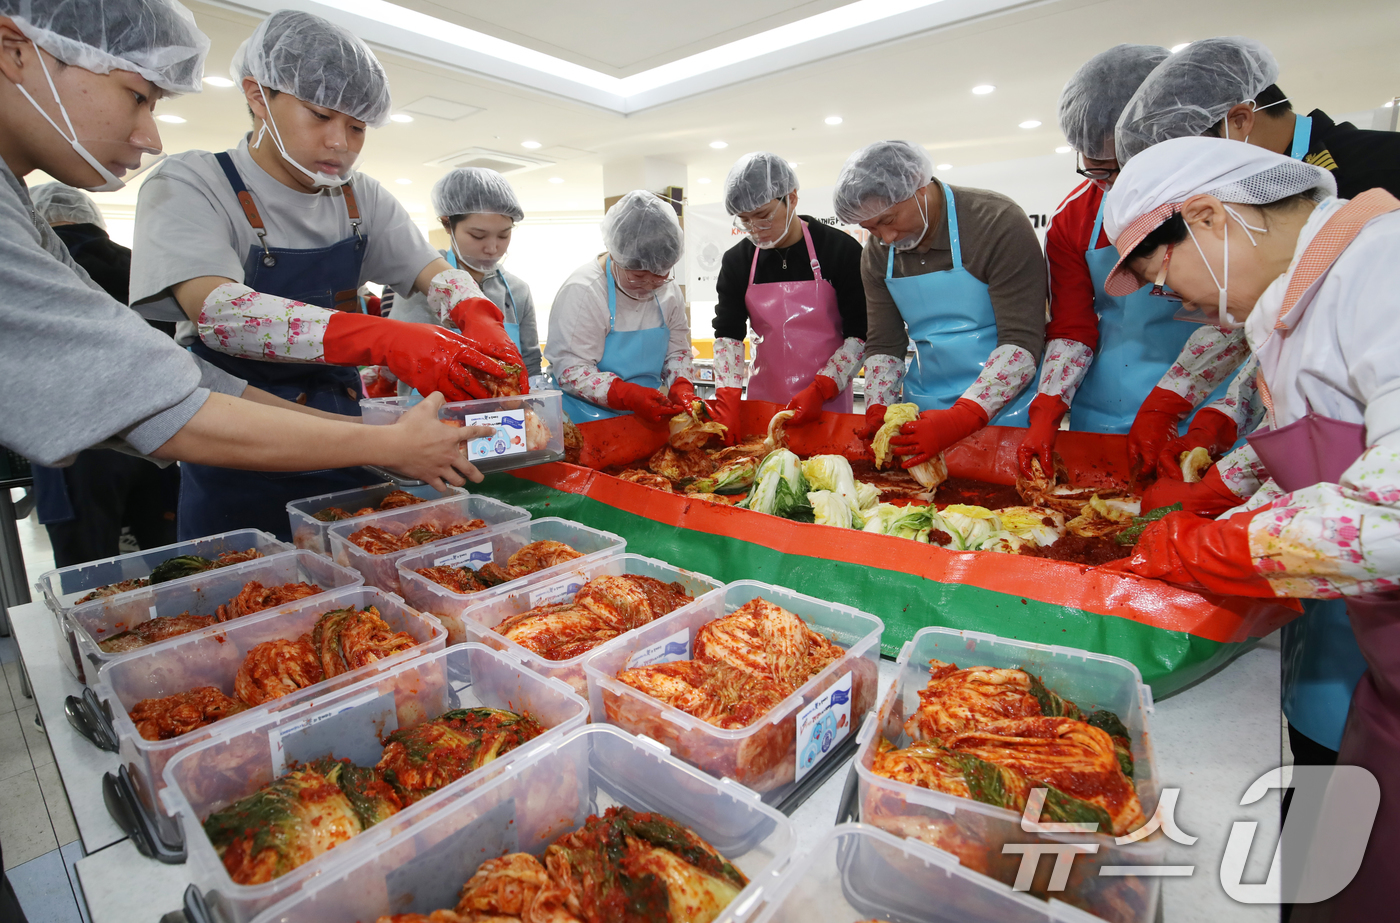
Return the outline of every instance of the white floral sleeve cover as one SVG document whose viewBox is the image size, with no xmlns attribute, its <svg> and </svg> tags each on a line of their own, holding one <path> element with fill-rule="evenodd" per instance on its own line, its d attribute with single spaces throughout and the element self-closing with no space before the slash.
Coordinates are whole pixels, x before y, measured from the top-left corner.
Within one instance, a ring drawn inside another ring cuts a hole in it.
<svg viewBox="0 0 1400 923">
<path fill-rule="evenodd" d="M 906 370 L 903 360 L 892 356 L 882 354 L 865 357 L 865 376 L 864 399 L 867 407 L 876 404 L 888 407 L 901 401 L 902 393 L 902 383 Z"/>
<path fill-rule="evenodd" d="M 1400 447 L 1379 444 L 1369 449 L 1343 473 L 1338 484 L 1321 483 L 1281 496 L 1256 514 L 1249 524 L 1250 553 L 1258 573 L 1270 583 L 1277 597 L 1335 598 L 1400 588 Z"/>
<path fill-rule="evenodd" d="M 1237 496 L 1246 499 L 1254 496 L 1269 479 L 1267 470 L 1251 446 L 1247 443 L 1226 454 L 1215 466 L 1225 486 Z"/>
<path fill-rule="evenodd" d="M 613 373 L 602 371 L 593 366 L 578 364 L 565 369 L 556 378 L 562 389 L 595 404 L 607 407 L 607 396 L 613 381 L 619 377 Z"/>
<path fill-rule="evenodd" d="M 982 407 L 989 419 L 1018 396 L 1035 376 L 1036 364 L 1029 350 L 1010 344 L 1005 344 L 996 348 L 988 358 L 979 376 L 961 397 L 974 401 Z"/>
<path fill-rule="evenodd" d="M 1253 432 L 1263 420 L 1266 409 L 1261 398 L 1258 382 L 1259 363 L 1251 354 L 1239 368 L 1223 396 L 1207 405 L 1207 409 L 1215 410 L 1229 417 L 1236 423 L 1238 435 L 1243 436 Z"/>
<path fill-rule="evenodd" d="M 1204 326 L 1188 338 L 1176 361 L 1158 383 L 1158 387 L 1172 391 L 1197 406 L 1204 402 L 1211 392 L 1244 361 L 1249 352 L 1243 329 L 1234 330 L 1212 326 Z"/>
<path fill-rule="evenodd" d="M 1037 393 L 1058 397 L 1070 405 L 1093 360 L 1093 350 L 1084 344 L 1071 339 L 1057 338 L 1047 341 Z"/>
<path fill-rule="evenodd" d="M 229 282 L 215 288 L 204 300 L 197 323 L 200 339 L 211 349 L 236 357 L 275 361 L 325 363 L 324 346 L 325 336 L 333 311 L 281 297 L 258 292 L 241 283 Z"/>
<path fill-rule="evenodd" d="M 852 337 L 844 338 L 842 346 L 835 351 L 817 374 L 824 375 L 836 382 L 838 392 L 845 390 L 856 370 L 860 369 L 864 353 L 864 340 Z"/>
<path fill-rule="evenodd" d="M 475 279 L 466 271 L 459 269 L 449 269 L 438 273 L 431 281 L 427 295 L 427 299 L 429 306 L 444 326 L 451 330 L 458 330 L 457 324 L 452 320 L 451 311 L 460 303 L 466 300 L 485 297 Z"/>
<path fill-rule="evenodd" d="M 668 357 L 665 361 L 663 367 L 661 390 L 664 394 L 679 377 L 694 383 L 693 355 L 689 352 Z"/>
<path fill-rule="evenodd" d="M 730 338 L 716 338 L 714 345 L 714 362 L 715 382 L 717 388 L 743 388 L 747 380 L 748 368 L 744 355 L 744 346 L 741 341 Z"/>
</svg>

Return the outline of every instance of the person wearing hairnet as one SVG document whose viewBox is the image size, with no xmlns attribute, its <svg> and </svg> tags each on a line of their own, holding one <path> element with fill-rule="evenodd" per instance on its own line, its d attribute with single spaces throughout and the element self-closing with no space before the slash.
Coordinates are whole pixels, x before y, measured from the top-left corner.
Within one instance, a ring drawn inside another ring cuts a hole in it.
<svg viewBox="0 0 1400 923">
<path fill-rule="evenodd" d="M 683 297 L 671 275 L 683 253 L 683 234 L 673 205 L 650 192 L 638 190 L 624 194 L 605 214 L 601 229 L 606 252 L 575 270 L 559 289 L 551 309 L 545 353 L 552 377 L 562 392 L 565 413 L 576 423 L 633 413 L 650 426 L 659 426 L 694 401 L 691 340 Z"/>
<path fill-rule="evenodd" d="M 118 189 L 162 149 L 153 109 L 164 96 L 198 91 L 208 43 L 188 10 L 173 0 L 76 0 L 36 5 L 27 0 L 0 0 L 0 291 L 0 347 L 7 376 L 6 411 L 0 415 L 0 443 L 43 465 L 62 465 L 83 449 L 102 446 L 156 458 L 275 471 L 367 464 L 385 465 L 435 483 L 464 484 L 462 474 L 481 479 L 462 451 L 461 441 L 474 435 L 436 421 L 440 395 L 393 427 L 367 427 L 328 419 L 261 390 L 190 355 L 104 291 L 75 262 L 52 229 L 37 215 L 22 178 L 37 169 L 66 184 L 92 190 Z"/>
<path fill-rule="evenodd" d="M 853 406 L 850 381 L 861 366 L 866 328 L 866 302 L 860 271 L 861 245 L 848 234 L 811 217 L 796 214 L 798 181 L 791 164 L 774 153 L 754 152 L 739 159 L 727 175 L 724 193 L 726 208 L 746 237 L 725 253 L 716 284 L 718 299 L 714 320 L 716 385 L 715 416 L 728 427 L 725 438 L 731 445 L 739 434 L 739 402 L 747 376 L 748 398 L 779 403 L 796 412 L 788 426 L 815 422 L 824 411 L 851 413 Z M 752 371 L 745 360 L 743 341 L 751 324 L 755 335 L 755 354 Z"/>
<path fill-rule="evenodd" d="M 132 305 L 148 316 L 186 317 L 198 326 L 190 348 L 199 356 L 263 389 L 322 411 L 357 416 L 362 392 L 356 365 L 381 365 L 423 393 L 441 391 L 450 401 L 528 390 L 524 364 L 504 328 L 501 313 L 466 270 L 454 269 L 433 250 L 394 197 L 354 167 L 369 127 L 387 124 L 391 100 L 386 75 L 367 45 L 353 34 L 313 14 L 282 10 L 262 21 L 235 54 L 230 72 L 243 89 L 255 127 L 232 151 L 188 151 L 165 160 L 143 184 L 138 196 L 131 285 Z M 182 477 L 179 526 L 181 540 L 237 528 L 259 528 L 286 538 L 289 528 L 284 506 L 291 500 L 368 484 L 378 477 L 362 470 L 315 471 L 274 478 L 209 466 L 187 466 Z M 421 290 L 441 320 L 456 331 L 359 314 L 357 291 L 366 280 L 389 285 L 403 294 Z"/>
<path fill-rule="evenodd" d="M 1068 411 L 1072 430 L 1126 434 L 1146 396 L 1175 362 L 1187 339 L 1201 327 L 1175 318 L 1176 305 L 1148 296 L 1147 288 L 1120 298 L 1103 293 L 1103 281 L 1119 257 L 1102 232 L 1104 198 L 1119 171 L 1113 133 L 1123 106 L 1139 85 L 1170 53 L 1159 46 L 1120 44 L 1091 58 L 1067 81 L 1059 100 L 1059 127 L 1084 164 L 1076 171 L 1087 178 L 1064 199 L 1052 218 L 1045 245 L 1049 273 L 1051 318 L 1047 326 L 1045 355 L 1036 396 L 1029 408 L 1029 431 L 1017 452 L 1022 475 L 1032 478 L 1036 458 L 1046 474 L 1053 472 L 1053 450 L 1062 419 Z M 1231 351 L 1204 353 L 1196 376 L 1223 383 L 1245 357 L 1242 343 Z"/>
<path fill-rule="evenodd" d="M 440 253 L 453 268 L 464 268 L 503 314 L 505 330 L 522 355 L 529 376 L 541 374 L 541 357 L 533 298 L 526 281 L 504 270 L 500 265 L 510 245 L 514 226 L 524 218 L 524 211 L 506 177 L 486 167 L 456 168 L 437 181 L 431 192 L 432 207 L 449 236 L 450 248 Z M 396 303 L 394 319 L 414 322 L 442 323 L 422 293 Z M 406 382 L 398 382 L 401 395 L 413 392 Z"/>
<path fill-rule="evenodd" d="M 871 232 L 861 259 L 868 317 L 865 364 L 866 438 L 882 425 L 886 406 L 901 401 L 916 403 L 922 412 L 891 441 L 906 468 L 925 462 L 989 423 L 1023 426 L 1045 332 L 1046 268 L 1038 240 L 1024 211 L 1006 196 L 986 190 L 952 186 L 933 179 L 931 159 L 922 147 L 903 141 L 881 141 L 852 154 L 839 174 L 834 195 L 835 210 L 843 222 L 860 225 Z M 904 356 L 912 338 L 916 355 L 906 377 Z"/>
<path fill-rule="evenodd" d="M 1390 890 L 1400 855 L 1400 550 L 1400 370 L 1393 345 L 1400 337 L 1400 200 L 1379 188 L 1347 200 L 1336 197 L 1332 173 L 1260 147 L 1210 138 L 1182 138 L 1162 142 L 1134 156 L 1122 171 L 1105 205 L 1105 227 L 1122 258 L 1105 283 L 1109 294 L 1124 294 L 1151 283 L 1154 291 L 1212 311 L 1242 327 L 1259 367 L 1269 426 L 1226 460 L 1257 475 L 1247 503 L 1215 520 L 1189 511 L 1174 512 L 1147 527 L 1129 558 L 1108 567 L 1226 595 L 1343 599 L 1368 668 L 1352 698 L 1337 762 L 1366 767 L 1381 785 L 1379 809 L 1358 874 L 1335 900 L 1308 909 L 1335 920 L 1384 919 L 1393 912 Z M 1289 892 L 1308 875 L 1285 877 L 1284 901 L 1297 896 Z"/>
</svg>

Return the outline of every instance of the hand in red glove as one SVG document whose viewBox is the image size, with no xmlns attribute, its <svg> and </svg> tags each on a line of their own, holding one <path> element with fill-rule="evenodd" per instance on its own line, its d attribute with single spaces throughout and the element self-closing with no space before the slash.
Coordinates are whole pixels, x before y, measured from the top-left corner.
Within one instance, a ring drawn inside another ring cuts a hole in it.
<svg viewBox="0 0 1400 923">
<path fill-rule="evenodd" d="M 929 461 L 955 443 L 984 427 L 988 421 L 988 416 L 981 406 L 970 399 L 961 398 L 949 409 L 924 411 L 917 419 L 903 425 L 899 435 L 889 441 L 895 454 L 907 456 L 901 466 L 907 469 Z"/>
<path fill-rule="evenodd" d="M 1053 474 L 1053 450 L 1062 419 L 1069 408 L 1061 397 L 1042 393 L 1037 395 L 1028 407 L 1029 431 L 1018 448 L 1017 454 L 1020 471 L 1025 478 L 1034 477 L 1030 462 L 1038 456 L 1044 474 Z"/>
<path fill-rule="evenodd" d="M 1130 464 L 1139 464 L 1143 475 L 1158 471 L 1158 460 L 1164 446 L 1178 435 L 1178 424 L 1193 408 L 1191 402 L 1172 391 L 1159 387 L 1154 387 L 1139 409 L 1128 434 L 1128 451 Z"/>
<path fill-rule="evenodd" d="M 498 306 L 486 298 L 468 298 L 457 303 L 450 312 L 450 317 L 461 333 L 482 353 L 504 364 L 518 367 L 520 371 L 516 377 L 520 393 L 528 393 L 528 371 L 518 349 L 504 328 L 503 314 Z"/>
<path fill-rule="evenodd" d="M 397 396 L 397 379 L 387 367 L 381 366 L 369 366 L 361 371 L 361 377 L 366 397 L 373 398 L 385 398 Z"/>
<path fill-rule="evenodd" d="M 1180 502 L 1184 510 L 1213 518 L 1245 502 L 1245 498 L 1239 497 L 1226 486 L 1221 477 L 1217 467 L 1212 465 L 1201 482 L 1191 483 L 1161 477 L 1142 494 L 1141 509 L 1144 513 Z"/>
<path fill-rule="evenodd" d="M 683 409 L 672 403 L 669 398 L 657 389 L 632 384 L 616 377 L 610 387 L 607 397 L 608 406 L 614 409 L 630 411 L 648 425 L 657 426 L 664 425 L 675 415 Z"/>
<path fill-rule="evenodd" d="M 1104 567 L 1185 586 L 1199 586 L 1217 594 L 1271 598 L 1275 596 L 1270 584 L 1258 574 L 1249 551 L 1248 526 L 1256 511 L 1237 514 L 1225 520 L 1212 520 L 1185 511 L 1171 513 L 1159 521 L 1148 525 L 1138 542 L 1131 557 Z"/>
<path fill-rule="evenodd" d="M 873 439 L 883 424 L 887 406 L 879 404 L 868 404 L 865 410 L 866 423 L 864 427 L 857 431 L 858 438 L 869 441 Z"/>
<path fill-rule="evenodd" d="M 1216 460 L 1233 446 L 1238 437 L 1236 422 L 1222 412 L 1205 407 L 1194 417 L 1186 435 L 1168 441 L 1158 455 L 1157 470 L 1159 476 L 1181 481 L 1180 455 L 1198 447 L 1204 447 Z"/>
<path fill-rule="evenodd" d="M 742 396 L 742 389 L 733 387 L 717 387 L 715 399 L 706 403 L 712 419 L 727 427 L 723 437 L 725 445 L 730 446 L 736 444 L 741 433 L 740 426 L 740 404 Z"/>
<path fill-rule="evenodd" d="M 794 416 L 787 421 L 787 426 L 795 426 L 815 422 L 821 418 L 823 404 L 835 398 L 840 392 L 835 381 L 828 376 L 817 374 L 811 384 L 794 396 L 785 409 L 795 411 Z"/>
<path fill-rule="evenodd" d="M 324 339 L 323 354 L 327 363 L 340 366 L 385 365 L 395 375 L 425 395 L 439 390 L 450 402 L 491 396 L 473 373 L 479 371 L 505 380 L 508 374 L 498 361 L 486 355 L 464 336 L 434 325 L 407 322 L 336 311 L 328 322 Z"/>
<path fill-rule="evenodd" d="M 668 393 L 669 401 L 685 410 L 689 409 L 697 399 L 692 383 L 687 379 L 678 377 L 671 386 Z"/>
</svg>

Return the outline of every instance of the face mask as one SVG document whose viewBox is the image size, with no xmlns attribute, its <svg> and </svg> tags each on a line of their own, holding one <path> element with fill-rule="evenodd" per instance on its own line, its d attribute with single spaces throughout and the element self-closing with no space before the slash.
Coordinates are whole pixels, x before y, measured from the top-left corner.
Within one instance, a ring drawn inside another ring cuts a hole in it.
<svg viewBox="0 0 1400 923">
<path fill-rule="evenodd" d="M 795 214 L 795 210 L 791 206 L 787 206 L 788 217 L 784 227 L 783 233 L 771 240 L 763 241 L 756 238 L 753 231 L 748 232 L 749 238 L 758 249 L 774 249 L 782 239 L 785 239 L 790 231 Z"/>
<path fill-rule="evenodd" d="M 43 56 L 36 48 L 36 54 L 53 97 L 71 136 L 64 131 L 38 104 L 23 85 L 17 85 L 18 89 L 31 104 L 99 175 L 105 181 L 100 185 L 82 187 L 90 191 L 97 192 L 117 191 L 125 187 L 127 181 L 116 176 L 94 157 L 78 139 L 76 130 L 59 96 Z M 126 146 L 142 154 L 142 163 L 138 168 L 127 172 L 127 177 L 132 178 L 148 169 L 165 157 L 159 149 L 139 148 L 124 142 Z"/>
<path fill-rule="evenodd" d="M 1250 230 L 1265 233 L 1267 229 L 1250 226 L 1230 205 L 1225 205 L 1226 216 L 1226 232 L 1224 240 L 1224 264 L 1221 278 L 1217 278 L 1189 224 L 1187 230 L 1218 290 L 1218 306 L 1219 326 L 1230 328 L 1238 328 L 1243 326 L 1243 322 L 1236 321 L 1229 313 L 1227 304 L 1228 300 L 1229 247 L 1228 221 L 1231 216 L 1241 225 L 1253 246 L 1257 247 L 1257 242 Z"/>
<path fill-rule="evenodd" d="M 891 245 L 896 251 L 905 252 L 912 250 L 922 241 L 929 228 L 929 214 L 921 198 L 916 193 L 915 200 L 923 221 L 922 230 L 914 234 L 895 241 Z"/>
<path fill-rule="evenodd" d="M 459 267 L 465 267 L 484 274 L 490 274 L 496 270 L 502 258 L 490 260 L 481 260 L 465 257 L 458 248 L 455 234 L 449 231 L 450 245 Z"/>
<path fill-rule="evenodd" d="M 261 145 L 264 135 L 270 134 L 284 162 L 308 177 L 316 187 L 339 187 L 350 181 L 350 172 L 343 177 L 336 175 L 321 173 L 314 173 L 304 167 L 289 155 L 284 146 L 271 111 L 270 96 L 259 82 L 258 86 L 262 94 L 267 116 L 252 146 L 257 149 Z"/>
</svg>

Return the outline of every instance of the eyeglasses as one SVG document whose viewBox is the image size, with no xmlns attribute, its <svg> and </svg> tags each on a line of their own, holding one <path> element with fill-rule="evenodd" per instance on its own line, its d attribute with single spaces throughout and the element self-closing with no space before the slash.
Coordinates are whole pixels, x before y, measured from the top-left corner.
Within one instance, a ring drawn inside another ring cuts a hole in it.
<svg viewBox="0 0 1400 923">
<path fill-rule="evenodd" d="M 1179 302 L 1183 300 L 1180 295 L 1165 288 L 1165 282 L 1173 250 L 1175 244 L 1168 244 L 1163 261 L 1153 285 L 1148 294 L 1153 296 L 1162 297 L 1172 301 Z"/>
<path fill-rule="evenodd" d="M 738 216 L 733 219 L 733 228 L 741 232 L 758 232 L 770 230 L 776 222 L 776 214 L 780 205 L 785 204 L 784 200 L 777 200 L 764 210 L 764 214 L 759 215 L 749 218 Z"/>
<path fill-rule="evenodd" d="M 658 289 L 674 279 L 674 271 L 666 275 L 660 275 L 644 270 L 619 269 L 618 275 L 633 288 L 652 290 Z"/>
<path fill-rule="evenodd" d="M 1082 165 L 1077 167 L 1075 172 L 1080 175 L 1092 180 L 1107 180 L 1121 172 L 1121 167 L 1116 167 L 1109 169 L 1096 168 L 1090 169 L 1084 168 Z"/>
</svg>

